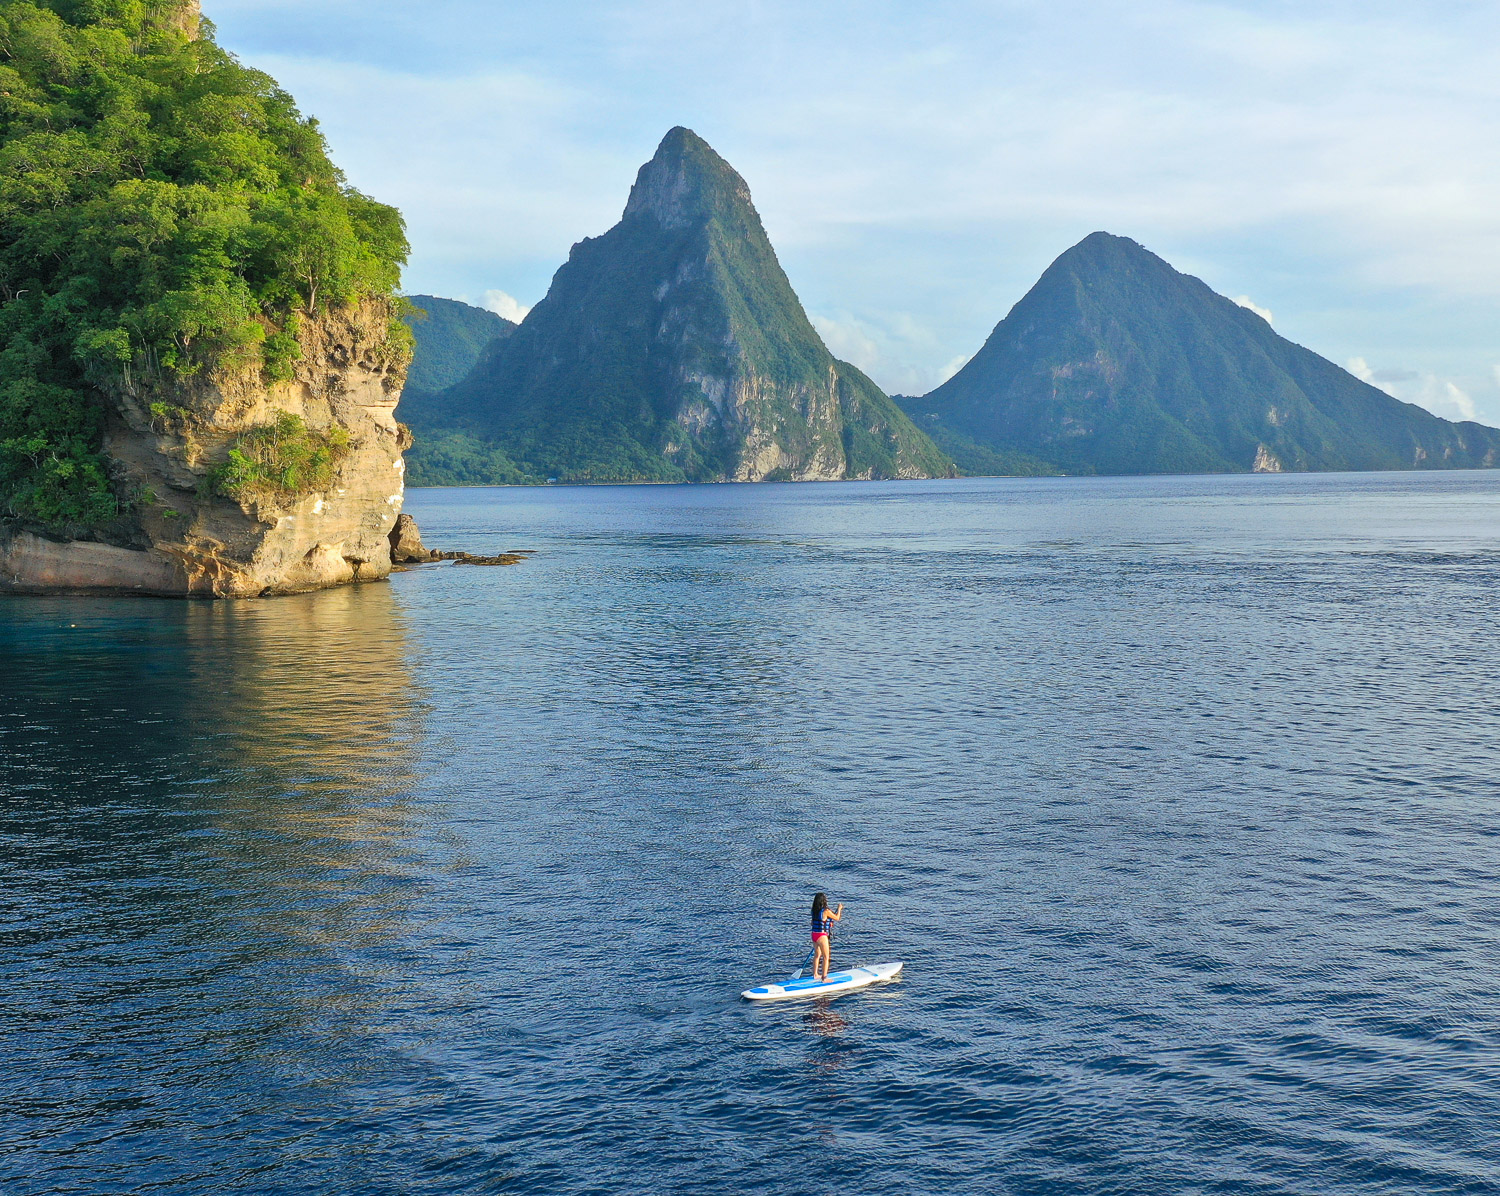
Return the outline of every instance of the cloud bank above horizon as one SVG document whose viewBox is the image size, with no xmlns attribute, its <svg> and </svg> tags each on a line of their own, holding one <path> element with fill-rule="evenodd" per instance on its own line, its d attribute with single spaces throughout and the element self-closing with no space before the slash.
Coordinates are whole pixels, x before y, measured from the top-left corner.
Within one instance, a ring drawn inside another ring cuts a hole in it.
<svg viewBox="0 0 1500 1196">
<path fill-rule="evenodd" d="M 706 137 L 746 178 L 788 273 L 828 345 L 894 392 L 922 393 L 956 371 L 1057 254 L 1098 228 L 1133 238 L 1226 295 L 1274 317 L 1279 332 L 1341 363 L 1358 359 L 1375 383 L 1450 418 L 1462 412 L 1500 425 L 1500 160 L 1492 119 L 1500 96 L 1500 9 L 1436 3 L 1147 0 L 1127 8 L 1095 0 L 937 0 L 918 9 L 886 0 L 799 5 L 786 0 L 617 0 L 497 7 L 474 0 L 437 0 L 417 8 L 384 0 L 207 0 L 222 44 L 279 79 L 324 126 L 336 158 L 357 186 L 403 209 L 414 240 L 409 289 L 525 308 L 539 299 L 573 243 L 616 222 L 637 169 L 669 127 L 684 123 Z"/>
</svg>

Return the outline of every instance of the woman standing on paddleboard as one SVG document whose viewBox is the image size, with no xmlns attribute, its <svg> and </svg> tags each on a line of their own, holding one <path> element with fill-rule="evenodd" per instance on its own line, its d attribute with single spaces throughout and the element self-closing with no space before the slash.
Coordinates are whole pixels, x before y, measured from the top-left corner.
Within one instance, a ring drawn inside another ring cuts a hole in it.
<svg viewBox="0 0 1500 1196">
<path fill-rule="evenodd" d="M 826 981 L 829 971 L 831 955 L 831 934 L 832 924 L 840 920 L 843 906 L 841 902 L 835 911 L 830 912 L 827 907 L 828 903 L 824 893 L 820 892 L 814 896 L 811 915 L 812 942 L 814 947 L 813 976 L 814 981 Z"/>
</svg>

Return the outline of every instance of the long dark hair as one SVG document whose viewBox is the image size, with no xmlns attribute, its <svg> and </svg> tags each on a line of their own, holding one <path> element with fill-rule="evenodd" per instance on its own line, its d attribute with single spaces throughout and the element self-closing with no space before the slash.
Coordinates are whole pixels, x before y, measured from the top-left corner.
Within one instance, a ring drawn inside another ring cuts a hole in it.
<svg viewBox="0 0 1500 1196">
<path fill-rule="evenodd" d="M 813 899 L 811 915 L 812 922 L 816 923 L 820 920 L 827 906 L 827 900 L 824 893 L 818 891 Z"/>
</svg>

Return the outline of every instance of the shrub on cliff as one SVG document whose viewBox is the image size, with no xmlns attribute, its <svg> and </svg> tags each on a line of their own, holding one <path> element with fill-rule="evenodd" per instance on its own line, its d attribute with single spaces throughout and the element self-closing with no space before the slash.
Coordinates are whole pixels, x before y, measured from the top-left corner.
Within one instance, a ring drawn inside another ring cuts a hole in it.
<svg viewBox="0 0 1500 1196">
<path fill-rule="evenodd" d="M 210 472 L 206 482 L 212 491 L 239 500 L 280 500 L 310 490 L 326 490 L 332 482 L 336 466 L 349 450 L 348 432 L 339 425 L 323 431 L 310 430 L 298 415 L 280 411 L 273 423 L 250 429 L 237 437 L 225 462 Z"/>
<path fill-rule="evenodd" d="M 268 76 L 243 66 L 215 43 L 210 25 L 197 30 L 193 5 L 167 0 L 0 0 L 0 502 L 0 513 L 53 526 L 98 525 L 117 508 L 100 448 L 105 389 L 120 382 L 260 366 L 270 380 L 287 377 L 296 354 L 295 317 L 367 298 L 393 296 L 408 249 L 400 215 L 351 188 L 330 161 L 320 131 Z"/>
</svg>

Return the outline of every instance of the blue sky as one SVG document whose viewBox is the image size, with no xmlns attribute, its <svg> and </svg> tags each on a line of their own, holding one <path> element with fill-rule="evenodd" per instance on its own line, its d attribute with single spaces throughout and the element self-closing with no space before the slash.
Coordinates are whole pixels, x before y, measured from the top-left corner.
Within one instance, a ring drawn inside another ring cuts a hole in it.
<svg viewBox="0 0 1500 1196">
<path fill-rule="evenodd" d="M 1225 294 L 1269 310 L 1278 331 L 1443 416 L 1500 420 L 1500 5 L 1484 2 L 1104 0 L 736 0 L 554 0 L 550 3 L 467 0 L 204 0 L 224 45 L 279 79 L 324 126 L 336 158 L 356 185 L 405 212 L 414 245 L 408 288 L 517 310 L 538 300 L 573 243 L 616 222 L 637 168 L 673 124 L 694 127 L 745 176 L 789 276 L 829 344 L 893 391 L 922 393 L 958 368 L 1056 255 L 1096 228 L 1132 237 Z"/>
</svg>

